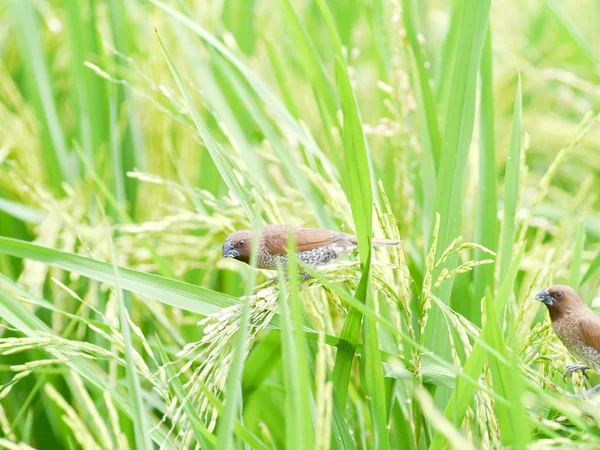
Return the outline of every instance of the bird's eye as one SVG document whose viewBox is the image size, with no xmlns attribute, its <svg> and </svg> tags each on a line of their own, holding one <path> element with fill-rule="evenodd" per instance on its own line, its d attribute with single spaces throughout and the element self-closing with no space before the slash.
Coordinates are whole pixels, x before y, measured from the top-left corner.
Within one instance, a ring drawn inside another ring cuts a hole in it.
<svg viewBox="0 0 600 450">
<path fill-rule="evenodd" d="M 562 291 L 558 291 L 554 293 L 554 297 L 558 299 L 559 298 L 560 298 L 564 295 Z"/>
<path fill-rule="evenodd" d="M 244 240 L 240 240 L 237 245 L 239 247 L 243 247 L 245 245 L 245 241 Z"/>
</svg>

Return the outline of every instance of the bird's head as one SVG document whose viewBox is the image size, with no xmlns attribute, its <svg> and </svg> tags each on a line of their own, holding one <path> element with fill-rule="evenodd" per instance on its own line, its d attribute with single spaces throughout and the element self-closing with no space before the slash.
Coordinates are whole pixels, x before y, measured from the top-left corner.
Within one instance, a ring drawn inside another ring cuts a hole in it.
<svg viewBox="0 0 600 450">
<path fill-rule="evenodd" d="M 249 263 L 252 250 L 253 232 L 252 230 L 240 230 L 242 231 L 237 231 L 228 236 L 223 246 L 222 253 L 222 258 L 233 258 L 242 262 Z"/>
<path fill-rule="evenodd" d="M 567 312 L 576 309 L 584 304 L 578 293 L 571 287 L 564 285 L 554 285 L 542 291 L 535 296 L 536 299 L 544 303 L 548 309 L 553 319 L 558 317 Z"/>
</svg>

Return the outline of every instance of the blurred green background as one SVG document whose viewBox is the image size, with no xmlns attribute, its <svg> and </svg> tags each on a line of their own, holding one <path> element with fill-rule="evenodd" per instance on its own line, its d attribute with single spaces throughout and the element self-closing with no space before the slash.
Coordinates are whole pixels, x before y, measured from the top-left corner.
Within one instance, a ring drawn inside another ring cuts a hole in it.
<svg viewBox="0 0 600 450">
<path fill-rule="evenodd" d="M 209 448 L 501 448 L 600 447 L 599 420 L 593 400 L 565 399 L 565 393 L 589 388 L 579 374 L 562 383 L 563 367 L 574 362 L 552 332 L 544 309 L 532 296 L 552 283 L 571 284 L 594 309 L 600 283 L 600 127 L 596 124 L 600 100 L 600 2 L 537 0 L 527 2 L 375 0 L 219 0 L 4 0 L 0 2 L 0 416 L 0 445 L 9 448 Z M 233 260 L 220 260 L 222 242 L 231 231 L 268 223 L 285 223 L 342 230 L 359 236 L 362 253 L 322 271 L 324 275 L 285 288 Z M 366 251 L 372 236 L 402 239 L 401 249 Z"/>
</svg>

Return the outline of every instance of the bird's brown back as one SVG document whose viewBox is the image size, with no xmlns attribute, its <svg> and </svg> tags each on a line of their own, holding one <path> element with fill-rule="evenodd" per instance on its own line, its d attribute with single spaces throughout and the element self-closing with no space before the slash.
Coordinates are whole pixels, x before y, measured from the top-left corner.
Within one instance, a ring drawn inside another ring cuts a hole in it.
<svg viewBox="0 0 600 450">
<path fill-rule="evenodd" d="M 585 316 L 579 319 L 578 328 L 578 332 L 581 338 L 585 344 L 600 352 L 600 319 L 597 315 L 590 311 L 591 314 Z"/>
<path fill-rule="evenodd" d="M 344 233 L 323 229 L 299 227 L 295 227 L 284 225 L 266 225 L 261 230 L 261 239 L 270 253 L 279 255 L 287 253 L 288 239 L 289 232 L 293 233 L 296 244 L 296 248 L 298 252 L 308 251 L 340 240 L 344 240 L 351 244 L 356 244 L 356 237 Z"/>
</svg>

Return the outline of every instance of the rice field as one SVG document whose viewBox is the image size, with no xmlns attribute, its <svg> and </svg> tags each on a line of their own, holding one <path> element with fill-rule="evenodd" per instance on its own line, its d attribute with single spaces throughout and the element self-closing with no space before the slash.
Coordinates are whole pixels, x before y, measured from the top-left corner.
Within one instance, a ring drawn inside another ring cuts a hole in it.
<svg viewBox="0 0 600 450">
<path fill-rule="evenodd" d="M 600 374 L 562 376 L 567 365 L 577 363 L 554 334 L 545 308 L 533 296 L 553 283 L 575 287 L 589 306 L 600 313 L 600 5 L 599 1 L 384 0 L 3 0 L 0 9 L 0 447 L 10 449 L 493 449 L 600 448 L 600 397 L 572 398 L 600 382 Z M 287 271 L 264 271 L 221 256 L 222 244 L 232 231 L 281 223 L 343 231 L 357 236 L 359 249 L 340 262 L 317 269 L 307 280 L 296 275 L 306 268 L 292 257 Z M 398 247 L 372 248 L 371 240 L 400 239 Z"/>
</svg>

